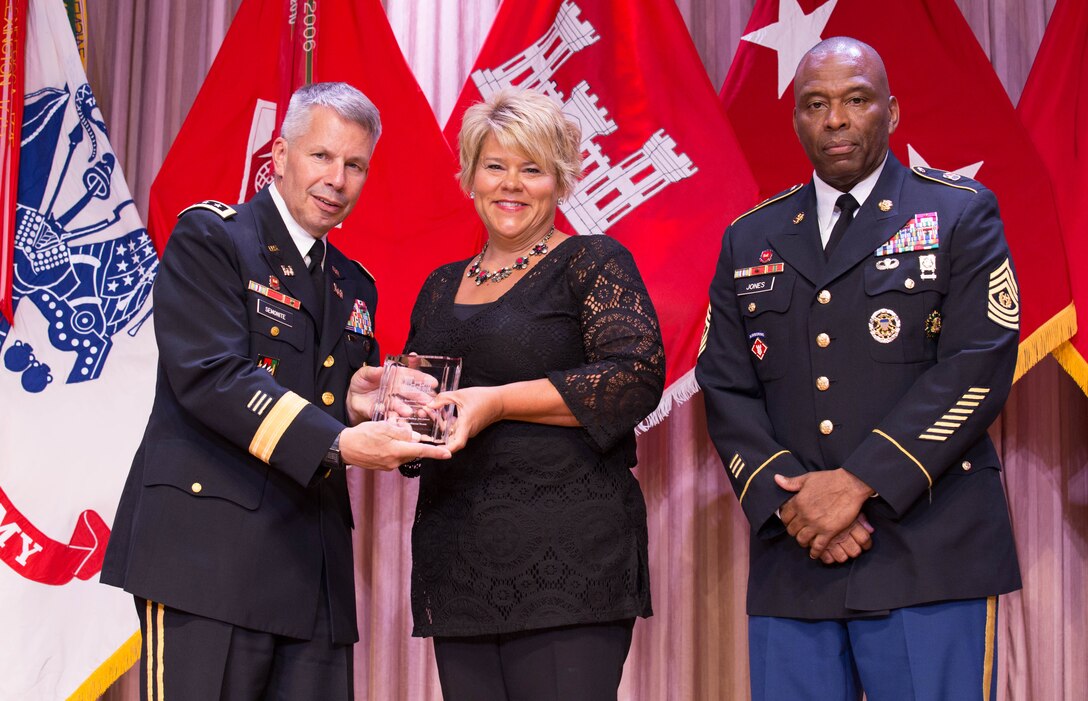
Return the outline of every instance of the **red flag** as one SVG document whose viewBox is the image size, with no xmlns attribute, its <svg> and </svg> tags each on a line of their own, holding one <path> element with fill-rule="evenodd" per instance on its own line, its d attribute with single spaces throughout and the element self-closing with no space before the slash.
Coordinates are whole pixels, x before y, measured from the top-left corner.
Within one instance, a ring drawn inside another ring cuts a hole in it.
<svg viewBox="0 0 1088 701">
<path fill-rule="evenodd" d="M 902 117 L 890 145 L 903 164 L 938 167 L 980 180 L 997 194 L 1022 293 L 1020 353 L 1014 377 L 1018 378 L 1045 355 L 1071 336 L 1076 327 L 1063 244 L 1045 170 L 995 73 L 953 0 L 908 0 L 878 4 L 867 0 L 758 0 L 721 92 L 721 99 L 748 158 L 763 197 L 810 178 L 812 169 L 792 130 L 792 76 L 803 53 L 823 39 L 844 34 L 873 45 L 885 62 L 893 94 L 898 98 Z"/>
<path fill-rule="evenodd" d="M 553 97 L 582 128 L 586 176 L 563 205 L 556 225 L 568 233 L 611 235 L 632 251 L 660 317 L 667 361 L 666 396 L 650 424 L 666 415 L 673 401 L 683 401 L 695 391 L 693 368 L 704 323 L 708 288 L 724 229 L 732 218 L 751 205 L 755 195 L 753 181 L 674 1 L 666 0 L 620 3 L 599 0 L 552 0 L 545 2 L 507 0 L 503 3 L 445 130 L 449 142 L 455 143 L 465 108 L 506 86 L 533 87 Z"/>
<path fill-rule="evenodd" d="M 1069 261 L 1088 261 L 1088 227 L 1083 212 L 1084 204 L 1088 200 L 1088 107 L 1088 4 L 1081 1 L 1059 0 L 1052 14 L 1018 107 L 1018 112 L 1050 173 Z M 1074 299 L 1078 302 L 1078 328 L 1084 329 L 1053 353 L 1083 390 L 1088 392 L 1088 270 L 1071 264 L 1070 273 Z"/>
<path fill-rule="evenodd" d="M 149 227 L 161 251 L 179 211 L 193 202 L 212 198 L 231 203 L 246 200 L 272 180 L 270 150 L 291 91 L 306 82 L 342 80 L 362 89 L 381 111 L 383 130 L 359 204 L 331 239 L 345 254 L 362 262 L 377 280 L 380 296 L 378 339 L 385 350 L 398 353 L 406 339 L 410 309 L 426 275 L 441 264 L 472 254 L 479 230 L 467 198 L 460 193 L 455 180 L 456 163 L 427 102 L 403 58 L 379 0 L 244 0 L 195 102 L 152 187 Z"/>
<path fill-rule="evenodd" d="M 18 139 L 23 112 L 24 70 L 23 54 L 24 50 L 27 0 L 5 0 L 0 7 L 4 28 L 0 53 L 0 315 L 10 323 L 14 321 L 12 289 L 16 224 L 16 203 L 18 184 L 20 145 Z"/>
</svg>

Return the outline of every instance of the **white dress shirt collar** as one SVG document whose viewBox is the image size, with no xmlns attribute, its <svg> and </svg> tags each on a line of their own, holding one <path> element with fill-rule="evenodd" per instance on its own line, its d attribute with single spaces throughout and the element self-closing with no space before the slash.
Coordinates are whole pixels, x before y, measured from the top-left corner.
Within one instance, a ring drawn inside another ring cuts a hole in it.
<svg viewBox="0 0 1088 701">
<path fill-rule="evenodd" d="M 837 199 L 844 193 L 825 182 L 814 171 L 813 178 L 817 201 L 817 213 L 822 243 L 825 247 L 831 231 L 838 217 L 839 211 L 836 205 Z M 864 204 L 874 188 L 887 162 L 887 155 L 879 167 L 852 188 L 849 193 L 856 199 L 860 206 Z"/>
<path fill-rule="evenodd" d="M 284 200 L 273 181 L 269 186 L 269 192 L 292 240 L 296 246 L 305 263 L 309 266 L 310 262 L 308 254 L 316 239 L 298 224 L 290 213 Z M 326 243 L 326 255 L 327 253 L 327 234 L 320 239 Z M 323 269 L 324 261 L 321 262 Z"/>
</svg>

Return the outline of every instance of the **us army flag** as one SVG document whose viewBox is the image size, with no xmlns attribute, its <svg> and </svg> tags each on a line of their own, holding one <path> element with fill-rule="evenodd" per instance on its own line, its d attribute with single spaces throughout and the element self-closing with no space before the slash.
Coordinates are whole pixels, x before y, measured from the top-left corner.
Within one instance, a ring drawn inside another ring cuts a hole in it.
<svg viewBox="0 0 1088 701">
<path fill-rule="evenodd" d="M 150 410 L 156 360 L 151 319 L 151 286 L 158 267 L 155 251 L 137 213 L 111 147 L 101 113 L 87 82 L 62 0 L 31 0 L 29 5 L 13 281 L 14 323 L 0 322 L 0 601 L 4 601 L 4 654 L 0 656 L 0 699 L 94 699 L 138 656 L 138 623 L 131 596 L 97 583 L 102 558 L 121 488 Z"/>
<path fill-rule="evenodd" d="M 1059 347 L 1054 354 L 1082 389 L 1088 394 L 1088 272 L 1084 262 L 1088 260 L 1088 224 L 1084 216 L 1084 206 L 1088 199 L 1088 74 L 1088 4 L 1077 0 L 1059 0 L 1053 11 L 1018 107 L 1018 111 L 1051 176 L 1069 260 L 1077 262 L 1069 267 L 1074 298 L 1077 304 L 1078 332 L 1069 342 Z"/>
<path fill-rule="evenodd" d="M 364 91 L 381 112 L 384 130 L 375 150 L 368 179 L 357 207 L 330 240 L 346 254 L 362 263 L 376 278 L 380 297 L 375 329 L 382 350 L 399 354 L 406 339 L 411 308 L 427 274 L 443 263 L 468 257 L 482 238 L 468 199 L 461 194 L 455 182 L 456 163 L 431 110 L 402 55 L 379 0 L 244 0 L 189 114 L 151 188 L 150 223 L 157 245 L 164 244 L 179 211 L 188 205 L 209 198 L 234 203 L 248 199 L 272 180 L 271 146 L 291 92 L 306 82 L 345 81 Z"/>
<path fill-rule="evenodd" d="M 716 103 L 713 90 L 674 0 L 647 0 L 635 3 L 618 3 L 601 0 L 506 0 L 502 5 L 445 129 L 447 139 L 454 145 L 466 107 L 506 86 L 532 87 L 549 95 L 581 126 L 585 176 L 574 193 L 561 206 L 557 227 L 570 234 L 613 236 L 633 253 L 661 321 L 667 364 L 666 392 L 660 408 L 648 419 L 649 426 L 663 419 L 672 405 L 697 391 L 692 371 L 704 325 L 708 288 L 724 231 L 729 221 L 754 203 L 755 195 L 752 179 L 732 131 Z"/>
<path fill-rule="evenodd" d="M 867 0 L 758 0 L 721 92 L 722 103 L 746 153 L 763 198 L 810 178 L 813 171 L 792 130 L 793 75 L 803 53 L 823 39 L 845 34 L 874 46 L 885 62 L 893 95 L 897 96 L 902 116 L 890 146 L 903 164 L 944 169 L 955 176 L 976 178 L 996 193 L 1020 284 L 1020 352 L 1016 369 L 1016 379 L 1073 333 L 1075 322 L 1064 248 L 1045 170 L 994 71 L 953 0 L 907 0 L 878 4 Z"/>
</svg>

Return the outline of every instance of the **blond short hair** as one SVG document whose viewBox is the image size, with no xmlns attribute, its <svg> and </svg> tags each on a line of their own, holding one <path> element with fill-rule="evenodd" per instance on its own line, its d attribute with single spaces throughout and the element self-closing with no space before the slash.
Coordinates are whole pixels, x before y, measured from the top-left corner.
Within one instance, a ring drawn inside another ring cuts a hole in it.
<svg viewBox="0 0 1088 701">
<path fill-rule="evenodd" d="M 522 153 L 555 177 L 559 196 L 566 197 L 573 191 L 582 174 L 581 131 L 578 125 L 564 116 L 558 105 L 544 94 L 528 89 L 506 88 L 495 93 L 482 102 L 474 104 L 465 111 L 459 136 L 460 170 L 458 175 L 462 189 L 468 194 L 471 190 L 481 151 L 486 137 L 492 134 L 503 148 Z"/>
</svg>

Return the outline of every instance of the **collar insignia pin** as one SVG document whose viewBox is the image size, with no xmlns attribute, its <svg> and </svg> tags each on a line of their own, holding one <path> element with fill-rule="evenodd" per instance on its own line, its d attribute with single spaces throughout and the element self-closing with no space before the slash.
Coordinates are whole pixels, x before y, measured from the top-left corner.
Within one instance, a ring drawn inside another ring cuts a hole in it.
<svg viewBox="0 0 1088 701">
<path fill-rule="evenodd" d="M 288 265 L 281 265 L 282 274 L 287 277 L 293 277 L 295 273 L 292 266 Z"/>
<path fill-rule="evenodd" d="M 334 281 L 332 286 L 334 292 L 340 299 L 344 299 L 344 293 Z"/>
<path fill-rule="evenodd" d="M 887 212 L 891 210 L 893 206 L 893 202 L 887 199 L 883 199 L 878 204 L 878 208 L 883 212 Z"/>
<path fill-rule="evenodd" d="M 796 214 L 792 221 L 794 225 L 801 223 L 804 218 L 805 214 L 803 211 Z"/>
</svg>

